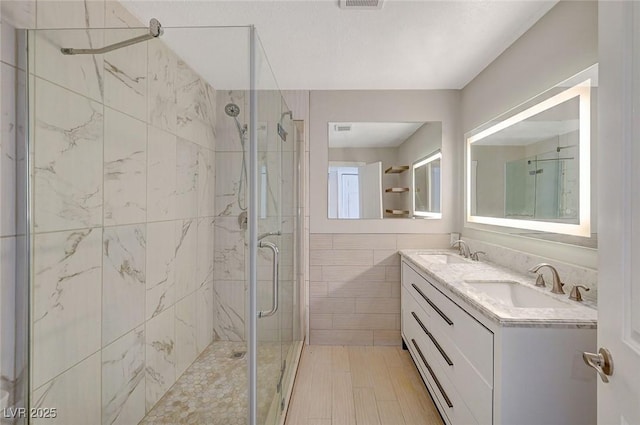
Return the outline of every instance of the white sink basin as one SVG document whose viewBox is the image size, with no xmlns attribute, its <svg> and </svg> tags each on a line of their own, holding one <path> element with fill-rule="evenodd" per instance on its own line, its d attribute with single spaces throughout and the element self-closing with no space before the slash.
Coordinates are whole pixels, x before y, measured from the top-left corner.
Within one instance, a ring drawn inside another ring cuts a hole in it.
<svg viewBox="0 0 640 425">
<path fill-rule="evenodd" d="M 550 296 L 528 287 L 513 281 L 475 280 L 466 280 L 465 283 L 495 299 L 509 306 L 521 308 L 571 308 L 570 304 L 556 299 Z"/>
<path fill-rule="evenodd" d="M 463 263 L 467 263 L 468 261 L 462 257 L 452 254 L 419 254 L 419 257 L 424 260 L 431 263 L 442 264 Z"/>
</svg>

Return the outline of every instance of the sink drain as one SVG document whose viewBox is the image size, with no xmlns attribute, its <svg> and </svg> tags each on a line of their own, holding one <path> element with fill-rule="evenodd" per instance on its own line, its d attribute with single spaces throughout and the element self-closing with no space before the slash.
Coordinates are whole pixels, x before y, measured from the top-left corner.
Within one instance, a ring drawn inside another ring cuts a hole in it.
<svg viewBox="0 0 640 425">
<path fill-rule="evenodd" d="M 231 358 L 236 359 L 241 359 L 245 357 L 246 351 L 237 351 L 232 353 Z"/>
</svg>

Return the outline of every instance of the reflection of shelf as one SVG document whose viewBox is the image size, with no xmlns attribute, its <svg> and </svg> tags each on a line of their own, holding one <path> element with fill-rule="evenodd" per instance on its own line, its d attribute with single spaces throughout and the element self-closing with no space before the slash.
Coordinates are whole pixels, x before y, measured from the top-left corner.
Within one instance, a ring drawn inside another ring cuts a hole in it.
<svg viewBox="0 0 640 425">
<path fill-rule="evenodd" d="M 385 170 L 385 174 L 395 174 L 402 173 L 408 170 L 409 170 L 410 167 L 408 166 L 392 166 Z"/>
<path fill-rule="evenodd" d="M 386 213 L 394 215 L 408 215 L 410 211 L 406 210 L 401 210 L 389 209 L 385 209 Z"/>
<path fill-rule="evenodd" d="M 409 188 L 405 187 L 392 187 L 386 189 L 385 192 L 396 193 L 408 192 L 409 190 Z"/>
</svg>

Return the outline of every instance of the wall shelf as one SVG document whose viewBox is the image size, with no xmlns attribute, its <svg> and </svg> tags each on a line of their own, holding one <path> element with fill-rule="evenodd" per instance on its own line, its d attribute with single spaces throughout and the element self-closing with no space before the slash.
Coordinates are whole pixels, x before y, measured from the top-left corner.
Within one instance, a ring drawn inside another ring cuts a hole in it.
<svg viewBox="0 0 640 425">
<path fill-rule="evenodd" d="M 410 211 L 406 210 L 387 209 L 386 208 L 385 212 L 392 215 L 408 215 Z"/>
<path fill-rule="evenodd" d="M 393 187 L 385 189 L 385 192 L 390 193 L 399 193 L 408 192 L 410 188 L 406 187 Z"/>
<path fill-rule="evenodd" d="M 402 173 L 408 170 L 409 170 L 410 166 L 392 166 L 385 170 L 385 174 L 397 174 Z"/>
</svg>

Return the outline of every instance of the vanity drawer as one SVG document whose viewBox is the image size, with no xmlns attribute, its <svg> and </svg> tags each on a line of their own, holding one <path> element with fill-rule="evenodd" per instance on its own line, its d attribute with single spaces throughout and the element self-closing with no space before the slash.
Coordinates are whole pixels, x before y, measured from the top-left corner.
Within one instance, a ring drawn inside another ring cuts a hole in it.
<svg viewBox="0 0 640 425">
<path fill-rule="evenodd" d="M 493 391 L 491 386 L 487 383 L 455 345 L 442 332 L 436 331 L 439 326 L 432 326 L 434 319 L 421 306 L 418 300 L 411 294 L 407 288 L 402 287 L 402 310 L 403 330 L 407 330 L 404 334 L 406 342 L 415 339 L 437 376 L 446 375 L 477 421 L 482 424 L 492 424 L 493 408 Z"/>
<path fill-rule="evenodd" d="M 406 342 L 416 365 L 427 385 L 431 394 L 435 400 L 443 417 L 448 424 L 455 425 L 472 425 L 480 423 L 473 416 L 462 398 L 445 374 L 432 364 L 433 355 L 424 344 L 416 338 L 411 338 Z M 409 334 L 419 334 L 412 324 L 409 328 Z"/>
<path fill-rule="evenodd" d="M 442 344 L 446 344 L 446 339 L 450 340 L 451 344 L 459 349 L 459 351 L 480 375 L 489 386 L 493 388 L 493 333 L 486 328 L 436 288 L 436 286 L 412 269 L 407 263 L 402 262 L 402 284 L 424 309 L 430 317 L 434 335 L 444 336 Z"/>
</svg>

